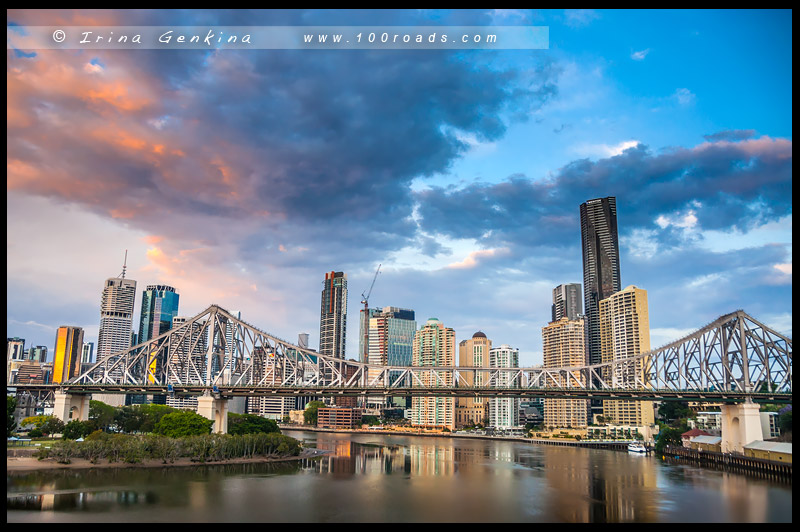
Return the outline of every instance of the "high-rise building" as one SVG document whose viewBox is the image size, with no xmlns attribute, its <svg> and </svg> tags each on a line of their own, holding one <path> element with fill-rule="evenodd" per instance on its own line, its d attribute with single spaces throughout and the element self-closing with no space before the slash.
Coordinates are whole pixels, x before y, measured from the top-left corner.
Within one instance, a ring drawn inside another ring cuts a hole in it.
<svg viewBox="0 0 800 532">
<path fill-rule="evenodd" d="M 65 382 L 80 374 L 81 361 L 83 346 L 83 338 L 84 332 L 82 328 L 69 326 L 60 326 L 57 332 L 55 344 L 53 374 L 52 383 L 58 383 Z"/>
<path fill-rule="evenodd" d="M 413 343 L 416 330 L 415 311 L 388 306 L 381 309 L 368 309 L 372 312 L 369 321 L 368 338 L 368 351 L 366 363 L 377 366 L 411 366 Z M 381 408 L 387 406 L 387 399 L 382 396 L 379 397 L 367 397 L 368 405 Z M 371 381 L 379 370 L 369 369 L 368 374 L 368 380 Z M 394 382 L 392 376 L 390 374 L 390 383 Z"/>
<path fill-rule="evenodd" d="M 470 338 L 459 343 L 459 355 L 458 366 L 463 367 L 472 367 L 489 368 L 489 354 L 493 344 L 482 331 L 478 331 Z M 488 417 L 488 399 L 477 397 L 459 397 L 456 401 L 456 427 L 473 426 L 479 424 L 484 425 Z M 468 386 L 481 386 L 489 376 L 488 372 L 482 372 L 470 373 L 464 372 L 463 377 Z"/>
<path fill-rule="evenodd" d="M 543 350 L 543 368 L 577 367 L 585 365 L 585 325 L 583 319 L 571 320 L 564 316 L 559 320 L 551 323 L 542 328 Z M 587 400 L 562 399 L 545 399 L 544 406 L 544 425 L 548 427 L 569 428 L 581 428 L 587 426 L 587 417 L 589 405 Z M 583 382 L 583 377 L 577 370 L 573 375 L 578 382 Z M 567 386 L 567 382 L 561 382 L 560 385 Z"/>
<path fill-rule="evenodd" d="M 16 337 L 7 339 L 7 384 L 14 384 L 18 370 L 26 358 L 24 349 L 25 339 Z"/>
<path fill-rule="evenodd" d="M 81 364 L 88 364 L 93 361 L 94 353 L 94 342 L 83 343 L 82 349 Z"/>
<path fill-rule="evenodd" d="M 370 319 L 375 315 L 381 312 L 381 308 L 369 308 L 365 309 L 360 309 L 359 314 L 360 321 L 359 326 L 359 348 L 358 353 L 359 361 L 363 363 L 367 363 L 369 347 L 369 337 Z"/>
<path fill-rule="evenodd" d="M 7 338 L 7 361 L 20 361 L 25 360 L 25 339 L 16 337 L 12 338 Z"/>
<path fill-rule="evenodd" d="M 309 348 L 309 334 L 307 333 L 299 333 L 298 336 L 298 346 L 302 348 L 307 349 Z"/>
<path fill-rule="evenodd" d="M 615 196 L 590 200 L 580 205 L 584 283 L 584 306 L 586 318 L 588 364 L 599 364 L 601 359 L 599 320 L 599 305 L 600 301 L 621 290 L 616 200 Z"/>
<path fill-rule="evenodd" d="M 560 285 L 553 289 L 553 302 L 551 310 L 552 317 L 551 321 L 559 321 L 563 316 L 571 320 L 576 320 L 579 316 L 583 314 L 583 308 L 580 282 Z"/>
<path fill-rule="evenodd" d="M 102 361 L 114 354 L 127 349 L 131 347 L 132 333 L 132 323 L 136 292 L 136 280 L 125 279 L 125 273 L 126 265 L 118 278 L 108 278 L 105 282 L 101 297 L 100 322 L 97 345 L 97 362 Z M 124 395 L 102 394 L 94 394 L 93 398 L 100 401 L 113 406 L 124 406 Z M 112 370 L 111 376 L 117 378 L 122 377 L 122 368 Z"/>
<path fill-rule="evenodd" d="M 599 318 L 601 342 L 602 363 L 620 361 L 650 351 L 649 314 L 648 310 L 647 291 L 634 286 L 630 286 L 614 294 L 600 302 L 600 314 Z M 653 403 L 648 401 L 620 401 L 603 401 L 603 415 L 607 422 L 619 425 L 633 425 L 640 426 L 654 424 L 654 410 Z M 613 371 L 606 371 L 603 376 L 607 383 L 613 387 L 639 386 L 646 384 L 643 359 L 626 365 L 622 364 L 615 365 Z"/>
<path fill-rule="evenodd" d="M 163 285 L 148 285 L 142 296 L 140 323 L 138 337 L 138 343 L 145 342 L 160 335 L 172 327 L 172 319 L 178 314 L 179 296 L 174 287 Z"/>
<path fill-rule="evenodd" d="M 345 359 L 346 339 L 347 293 L 347 276 L 342 272 L 331 272 L 325 274 L 324 286 L 321 296 L 320 341 L 320 354 Z"/>
<path fill-rule="evenodd" d="M 432 318 L 427 321 L 425 326 L 418 330 L 415 335 L 412 350 L 412 365 L 417 367 L 428 366 L 442 367 L 447 366 L 455 367 L 455 330 L 447 328 L 436 318 Z M 455 399 L 440 397 L 414 397 L 412 401 L 411 416 L 411 424 L 416 426 L 446 428 L 452 431 L 455 427 L 454 411 L 455 407 Z M 442 372 L 435 376 L 430 372 L 426 372 L 421 375 L 422 386 L 450 386 L 454 383 L 452 373 Z"/>
<path fill-rule="evenodd" d="M 488 414 L 489 426 L 499 429 L 509 429 L 520 426 L 519 411 L 520 398 L 491 398 L 488 403 Z M 499 347 L 491 349 L 489 353 L 489 368 L 519 368 L 519 350 L 504 344 Z M 497 385 L 501 387 L 513 387 L 519 385 L 519 380 L 506 371 L 497 375 Z"/>
<path fill-rule="evenodd" d="M 40 363 L 44 363 L 47 361 L 48 349 L 46 346 L 31 346 L 29 350 L 29 354 L 28 359 Z"/>
</svg>

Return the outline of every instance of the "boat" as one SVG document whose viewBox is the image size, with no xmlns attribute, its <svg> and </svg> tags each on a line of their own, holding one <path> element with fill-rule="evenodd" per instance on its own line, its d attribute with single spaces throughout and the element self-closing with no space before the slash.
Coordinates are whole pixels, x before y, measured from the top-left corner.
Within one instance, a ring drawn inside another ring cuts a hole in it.
<svg viewBox="0 0 800 532">
<path fill-rule="evenodd" d="M 639 442 L 632 442 L 628 444 L 628 452 L 641 453 L 646 454 L 648 451 L 646 447 L 643 443 Z"/>
</svg>

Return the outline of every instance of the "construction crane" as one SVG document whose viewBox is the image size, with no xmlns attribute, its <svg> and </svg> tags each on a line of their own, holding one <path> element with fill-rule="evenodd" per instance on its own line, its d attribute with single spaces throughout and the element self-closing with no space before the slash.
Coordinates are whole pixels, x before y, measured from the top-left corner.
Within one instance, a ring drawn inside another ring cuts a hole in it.
<svg viewBox="0 0 800 532">
<path fill-rule="evenodd" d="M 368 302 L 370 296 L 379 272 L 380 270 L 381 264 L 379 264 L 374 276 L 370 287 L 366 294 L 362 293 L 362 302 L 364 305 L 364 338 L 363 345 L 362 362 L 367 363 L 368 345 L 368 333 L 369 325 Z"/>
</svg>

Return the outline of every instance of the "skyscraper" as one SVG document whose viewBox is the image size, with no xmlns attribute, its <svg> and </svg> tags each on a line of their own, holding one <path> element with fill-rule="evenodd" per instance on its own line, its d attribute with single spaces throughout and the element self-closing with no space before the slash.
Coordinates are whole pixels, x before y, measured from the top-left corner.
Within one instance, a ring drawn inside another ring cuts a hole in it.
<svg viewBox="0 0 800 532">
<path fill-rule="evenodd" d="M 94 359 L 94 342 L 83 343 L 82 351 L 81 364 L 87 364 L 92 363 Z"/>
<path fill-rule="evenodd" d="M 136 280 L 125 279 L 125 265 L 123 270 L 119 277 L 106 279 L 102 294 L 100 312 L 101 316 L 97 347 L 97 362 L 101 361 L 118 352 L 128 349 L 131 345 L 131 335 L 136 289 Z M 95 395 L 94 399 L 116 406 L 122 406 L 124 400 L 122 395 L 103 394 Z M 112 377 L 121 377 L 121 368 L 116 374 L 112 373 Z"/>
<path fill-rule="evenodd" d="M 520 398 L 515 398 L 504 397 L 489 399 L 488 414 L 489 426 L 502 429 L 508 429 L 520 426 L 519 411 Z M 505 344 L 489 350 L 489 368 L 519 368 L 519 350 Z M 507 372 L 502 372 L 497 375 L 497 385 L 501 387 L 510 387 L 519 385 L 519 381 L 514 379 L 513 375 Z"/>
<path fill-rule="evenodd" d="M 584 305 L 586 317 L 588 364 L 600 364 L 601 356 L 599 322 L 599 305 L 600 301 L 621 290 L 616 200 L 615 196 L 590 200 L 580 205 L 584 283 Z"/>
<path fill-rule="evenodd" d="M 426 325 L 416 332 L 413 343 L 412 366 L 455 366 L 455 331 L 451 328 L 446 328 L 437 318 L 432 318 L 427 321 Z M 412 401 L 411 424 L 417 426 L 447 428 L 452 431 L 455 427 L 454 411 L 455 407 L 455 399 L 442 397 L 414 397 Z M 430 371 L 421 375 L 422 386 L 449 386 L 453 384 L 452 373 L 441 373 L 434 378 Z"/>
<path fill-rule="evenodd" d="M 623 360 L 650 351 L 649 318 L 647 292 L 634 286 L 630 286 L 614 294 L 600 302 L 600 316 L 601 358 L 603 363 Z M 653 403 L 646 401 L 623 401 L 603 401 L 603 416 L 618 425 L 652 425 L 654 421 Z M 636 386 L 638 381 L 645 384 L 644 365 L 642 359 L 627 365 L 616 365 L 613 371 L 606 371 L 603 377 L 610 386 L 617 387 Z"/>
<path fill-rule="evenodd" d="M 83 338 L 84 332 L 82 328 L 69 326 L 60 326 L 57 332 L 55 344 L 53 372 L 52 383 L 58 383 L 65 382 L 74 377 L 79 375 L 80 371 L 83 348 Z"/>
<path fill-rule="evenodd" d="M 165 285 L 148 285 L 142 296 L 139 333 L 137 339 L 138 343 L 145 342 L 160 335 L 172 327 L 172 320 L 178 313 L 179 295 L 173 287 Z"/>
<path fill-rule="evenodd" d="M 458 363 L 460 367 L 474 367 L 489 368 L 489 353 L 492 347 L 492 343 L 482 331 L 476 331 L 472 337 L 459 343 Z M 488 400 L 484 398 L 459 397 L 456 401 L 456 427 L 461 427 L 485 423 L 488 415 Z M 480 386 L 489 377 L 488 373 L 477 372 L 474 375 L 466 372 L 463 376 L 469 386 Z"/>
<path fill-rule="evenodd" d="M 583 314 L 583 306 L 580 292 L 581 288 L 580 283 L 561 284 L 553 289 L 553 303 L 551 309 L 552 321 L 559 321 L 563 316 L 571 320 L 576 320 L 579 316 Z"/>
<path fill-rule="evenodd" d="M 323 355 L 332 356 L 338 358 L 345 358 L 346 340 L 347 292 L 347 276 L 342 272 L 331 272 L 325 274 L 324 286 L 321 296 L 320 341 L 320 348 L 319 352 Z"/>
<path fill-rule="evenodd" d="M 369 327 L 367 336 L 368 346 L 367 363 L 371 365 L 386 366 L 411 366 L 413 342 L 416 331 L 415 311 L 393 307 L 385 307 L 381 309 L 370 309 Z M 386 406 L 387 399 L 382 396 L 379 397 L 367 397 L 367 403 L 379 407 Z M 376 370 L 367 371 L 369 380 L 376 376 Z M 406 405 L 406 401 L 396 397 L 394 403 Z M 394 382 L 391 375 L 390 382 Z M 365 314 L 362 309 L 361 314 Z"/>
<path fill-rule="evenodd" d="M 543 367 L 550 368 L 581 366 L 585 364 L 585 325 L 583 319 L 571 320 L 563 316 L 560 320 L 552 322 L 542 329 L 543 347 Z M 544 424 L 549 427 L 574 428 L 580 428 L 587 426 L 587 416 L 589 408 L 589 401 L 569 399 L 545 399 L 544 406 Z M 582 381 L 583 378 L 579 372 L 574 372 L 575 380 Z M 559 385 L 566 386 L 566 381 Z"/>
</svg>

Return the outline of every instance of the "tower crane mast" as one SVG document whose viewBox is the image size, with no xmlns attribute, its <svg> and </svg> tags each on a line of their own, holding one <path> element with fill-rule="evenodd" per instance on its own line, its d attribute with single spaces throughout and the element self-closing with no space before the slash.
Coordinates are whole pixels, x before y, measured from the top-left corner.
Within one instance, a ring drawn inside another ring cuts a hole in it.
<svg viewBox="0 0 800 532">
<path fill-rule="evenodd" d="M 368 302 L 370 296 L 381 267 L 380 263 L 374 276 L 370 287 L 366 294 L 362 293 L 362 302 L 364 305 L 364 334 L 363 343 L 362 362 L 367 363 L 368 347 L 368 341 L 369 337 L 368 335 L 369 325 Z"/>
</svg>

